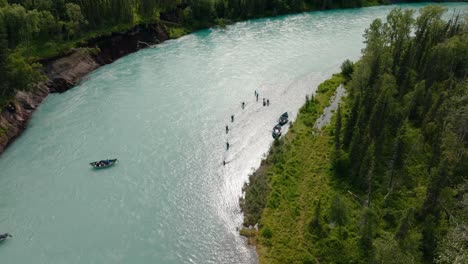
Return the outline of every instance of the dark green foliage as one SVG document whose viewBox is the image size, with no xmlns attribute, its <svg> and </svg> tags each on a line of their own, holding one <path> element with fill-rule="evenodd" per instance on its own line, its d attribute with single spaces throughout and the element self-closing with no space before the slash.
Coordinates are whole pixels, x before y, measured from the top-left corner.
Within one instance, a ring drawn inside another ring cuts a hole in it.
<svg viewBox="0 0 468 264">
<path fill-rule="evenodd" d="M 4 99 L 12 96 L 17 89 L 22 90 L 30 88 L 38 81 L 42 79 L 42 76 L 38 70 L 40 66 L 39 64 L 27 62 L 25 58 L 16 52 L 11 53 L 8 47 L 8 42 L 5 27 L 4 18 L 0 17 L 0 102 L 4 101 Z"/>
<path fill-rule="evenodd" d="M 449 216 L 441 202 L 445 191 L 466 180 L 466 162 L 467 126 L 465 110 L 468 97 L 466 78 L 468 71 L 468 46 L 467 25 L 457 16 L 446 22 L 440 18 L 446 10 L 431 6 L 422 9 L 419 17 L 415 21 L 412 11 L 394 10 L 388 15 L 386 24 L 376 19 L 365 33 L 366 47 L 363 51 L 363 57 L 355 70 L 349 83 L 350 97 L 343 143 L 343 150 L 348 153 L 351 166 L 348 172 L 341 172 L 335 175 L 351 175 L 350 182 L 357 193 L 367 195 L 367 207 L 378 208 L 373 215 L 382 217 L 382 227 L 388 228 L 403 249 L 408 248 L 404 256 L 414 256 L 419 261 L 435 261 L 439 237 L 447 232 Z M 360 243 L 364 253 L 373 252 L 376 226 L 372 225 L 371 215 L 365 212 L 361 224 Z M 402 216 L 398 227 L 395 231 L 397 213 L 408 202 L 403 197 L 412 201 L 417 210 L 409 209 Z M 393 243 L 392 247 L 379 243 L 379 259 L 398 249 Z M 416 190 L 417 184 L 426 186 L 425 194 L 416 199 L 406 195 Z M 342 157 L 342 152 L 334 162 L 335 166 Z M 335 137 L 335 146 L 340 143 L 340 138 Z M 376 255 L 366 254 L 370 261 Z M 416 35 L 411 36 L 412 29 Z"/>
<path fill-rule="evenodd" d="M 10 87 L 8 82 L 7 69 L 8 48 L 7 37 L 4 28 L 3 23 L 3 19 L 0 18 L 0 99 L 3 98 L 10 93 Z"/>
<path fill-rule="evenodd" d="M 340 196 L 341 195 L 335 195 L 335 196 L 332 201 L 330 212 L 330 219 L 334 222 L 340 227 L 346 224 L 348 220 L 348 214 L 349 214 L 347 206 L 344 201 Z"/>
<path fill-rule="evenodd" d="M 351 105 L 351 110 L 347 119 L 346 127 L 344 133 L 343 140 L 343 144 L 344 148 L 348 149 L 350 146 L 354 131 L 354 127 L 357 121 L 358 116 L 358 112 L 360 105 L 361 101 L 360 99 L 360 95 L 358 94 L 353 97 L 353 93 L 349 95 L 355 100 L 352 100 Z"/>
<path fill-rule="evenodd" d="M 265 238 L 269 239 L 272 238 L 273 235 L 271 229 L 267 228 L 269 227 L 264 227 L 261 231 L 261 235 Z"/>
<path fill-rule="evenodd" d="M 320 228 L 321 226 L 320 218 L 321 208 L 321 200 L 319 200 L 315 208 L 315 212 L 310 224 L 311 228 L 312 229 L 316 228 Z"/>
<path fill-rule="evenodd" d="M 245 198 L 240 198 L 240 206 L 244 213 L 245 211 L 244 224 L 245 226 L 254 225 L 259 221 L 262 212 L 266 205 L 266 198 L 270 190 L 267 180 L 268 180 L 268 176 L 261 173 L 253 173 L 249 178 L 249 184 L 245 184 L 243 190 L 246 193 Z"/>
<path fill-rule="evenodd" d="M 332 166 L 333 170 L 335 176 L 339 178 L 346 179 L 347 176 L 350 168 L 350 164 L 348 156 L 348 154 L 342 150 L 336 150 L 333 154 L 333 162 Z"/>
<path fill-rule="evenodd" d="M 354 64 L 353 62 L 349 60 L 346 60 L 342 63 L 341 68 L 341 73 L 344 77 L 345 75 L 346 80 L 350 80 L 351 78 L 351 76 L 354 71 Z"/>
<path fill-rule="evenodd" d="M 413 209 L 411 208 L 406 214 L 406 216 L 402 219 L 397 231 L 395 234 L 395 238 L 401 241 L 404 241 L 408 236 L 412 223 L 412 219 Z"/>
<path fill-rule="evenodd" d="M 359 242 L 364 256 L 367 258 L 372 259 L 373 257 L 374 250 L 373 243 L 374 237 L 376 217 L 375 213 L 370 209 L 369 208 L 365 208 L 363 212 L 361 221 L 360 226 L 360 238 Z"/>
<path fill-rule="evenodd" d="M 341 131 L 342 123 L 341 108 L 342 107 L 338 106 L 336 120 L 335 125 L 335 129 L 334 133 L 335 137 L 335 150 L 337 151 L 341 150 Z"/>
<path fill-rule="evenodd" d="M 322 209 L 321 208 L 321 200 L 319 200 L 315 208 L 315 211 L 313 217 L 310 222 L 309 227 L 311 233 L 319 237 L 324 237 L 326 234 L 322 223 L 321 214 Z"/>
</svg>

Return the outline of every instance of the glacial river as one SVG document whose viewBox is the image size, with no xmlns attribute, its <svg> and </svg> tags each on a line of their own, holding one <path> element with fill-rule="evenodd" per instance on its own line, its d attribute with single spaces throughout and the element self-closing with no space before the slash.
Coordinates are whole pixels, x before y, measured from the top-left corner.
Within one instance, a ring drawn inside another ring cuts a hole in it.
<svg viewBox="0 0 468 264">
<path fill-rule="evenodd" d="M 271 130 L 280 115 L 287 110 L 294 119 L 307 94 L 313 93 L 317 85 L 338 70 L 344 59 L 359 59 L 364 29 L 376 18 L 384 18 L 394 5 L 369 8 L 306 13 L 237 23 L 224 29 L 207 29 L 135 53 L 97 70 L 68 92 L 50 95 L 34 114 L 25 132 L 0 158 L 0 233 L 9 232 L 14 237 L 0 244 L 0 263 L 68 263 L 159 263 L 240 264 L 257 262 L 255 252 L 236 231 L 242 221 L 238 200 L 244 183 L 253 169 L 257 167 L 272 142 Z M 114 167 L 93 171 L 88 162 L 113 157 L 120 159 Z M 443 4 L 450 9 L 468 10 L 468 3 Z M 270 99 L 270 106 L 262 107 L 262 98 Z M 416 9 L 425 5 L 401 5 Z M 255 101 L 254 90 L 259 93 L 260 102 Z M 226 135 L 225 124 L 232 128 Z M 233 113 L 236 120 L 231 124 L 230 117 Z M 247 104 L 243 111 L 240 106 L 243 101 Z M 230 142 L 230 149 L 226 152 L 226 142 Z"/>
</svg>

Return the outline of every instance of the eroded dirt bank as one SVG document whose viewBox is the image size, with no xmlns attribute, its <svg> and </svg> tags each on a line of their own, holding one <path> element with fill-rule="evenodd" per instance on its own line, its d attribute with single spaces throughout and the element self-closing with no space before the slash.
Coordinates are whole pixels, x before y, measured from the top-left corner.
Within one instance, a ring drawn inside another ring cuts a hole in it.
<svg viewBox="0 0 468 264">
<path fill-rule="evenodd" d="M 160 24 L 152 24 L 154 25 L 137 26 L 130 30 L 124 32 L 114 33 L 108 36 L 104 36 L 89 40 L 87 44 L 80 48 L 74 49 L 65 55 L 45 60 L 39 61 L 43 66 L 43 72 L 46 80 L 40 83 L 31 91 L 18 91 L 12 100 L 1 110 L 0 117 L 0 154 L 5 150 L 7 146 L 13 142 L 24 130 L 33 112 L 47 96 L 50 93 L 61 93 L 75 86 L 84 76 L 103 65 L 111 63 L 117 59 L 136 51 L 149 45 L 159 43 L 169 39 L 168 33 L 164 26 Z"/>
</svg>

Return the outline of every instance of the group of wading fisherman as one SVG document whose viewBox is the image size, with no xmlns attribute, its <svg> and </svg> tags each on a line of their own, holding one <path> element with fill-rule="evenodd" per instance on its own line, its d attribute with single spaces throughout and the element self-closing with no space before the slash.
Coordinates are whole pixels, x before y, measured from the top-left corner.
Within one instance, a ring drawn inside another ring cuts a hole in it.
<svg viewBox="0 0 468 264">
<path fill-rule="evenodd" d="M 263 106 L 269 106 L 270 104 L 270 103 L 269 99 L 267 99 L 263 98 Z M 254 94 L 256 98 L 257 103 L 259 99 L 259 95 L 257 91 L 255 89 Z M 229 126 L 227 125 L 225 126 L 226 134 L 230 133 L 229 132 Z M 230 146 L 229 142 L 226 142 L 226 150 L 229 150 Z M 245 102 L 242 102 L 241 104 L 241 108 L 244 109 L 245 107 Z M 235 122 L 234 121 L 234 115 L 231 115 L 231 123 Z M 223 165 L 226 165 L 226 160 L 223 160 Z"/>
</svg>

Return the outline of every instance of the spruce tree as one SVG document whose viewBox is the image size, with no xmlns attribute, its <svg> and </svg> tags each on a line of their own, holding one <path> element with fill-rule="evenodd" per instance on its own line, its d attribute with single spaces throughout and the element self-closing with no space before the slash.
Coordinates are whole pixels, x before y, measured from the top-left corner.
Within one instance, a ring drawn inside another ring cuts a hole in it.
<svg viewBox="0 0 468 264">
<path fill-rule="evenodd" d="M 8 48 L 8 43 L 7 36 L 5 31 L 5 27 L 2 16 L 1 18 L 0 16 L 0 99 L 4 98 L 5 96 L 9 95 L 10 91 L 9 81 L 7 68 Z"/>
</svg>

